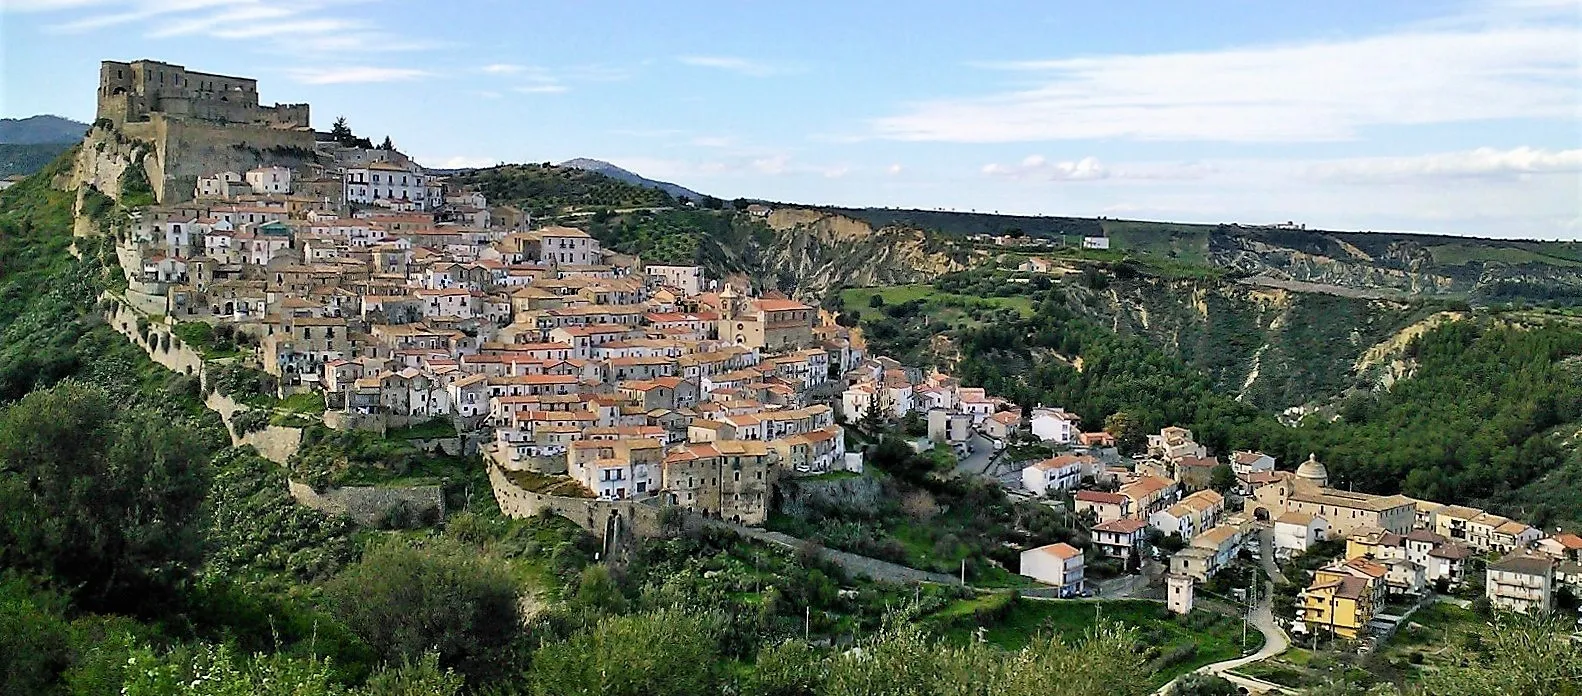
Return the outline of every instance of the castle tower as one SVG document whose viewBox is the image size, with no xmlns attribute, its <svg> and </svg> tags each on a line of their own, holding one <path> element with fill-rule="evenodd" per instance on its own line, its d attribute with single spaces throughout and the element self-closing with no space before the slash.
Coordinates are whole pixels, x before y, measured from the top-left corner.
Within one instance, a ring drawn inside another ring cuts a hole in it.
<svg viewBox="0 0 1582 696">
<path fill-rule="evenodd" d="M 1195 582 L 1191 577 L 1173 574 L 1165 576 L 1168 589 L 1167 604 L 1169 610 L 1176 614 L 1183 615 L 1190 613 L 1194 604 Z"/>
</svg>

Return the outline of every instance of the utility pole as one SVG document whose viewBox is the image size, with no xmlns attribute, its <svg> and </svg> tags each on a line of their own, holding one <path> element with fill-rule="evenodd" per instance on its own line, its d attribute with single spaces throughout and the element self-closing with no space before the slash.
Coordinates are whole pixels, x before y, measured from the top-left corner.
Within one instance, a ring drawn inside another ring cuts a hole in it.
<svg viewBox="0 0 1582 696">
<path fill-rule="evenodd" d="M 961 564 L 960 579 L 960 583 L 963 587 L 966 585 L 965 580 L 965 558 L 963 558 Z"/>
<path fill-rule="evenodd" d="M 804 636 L 805 641 L 810 639 L 810 606 L 805 606 L 805 613 Z"/>
</svg>

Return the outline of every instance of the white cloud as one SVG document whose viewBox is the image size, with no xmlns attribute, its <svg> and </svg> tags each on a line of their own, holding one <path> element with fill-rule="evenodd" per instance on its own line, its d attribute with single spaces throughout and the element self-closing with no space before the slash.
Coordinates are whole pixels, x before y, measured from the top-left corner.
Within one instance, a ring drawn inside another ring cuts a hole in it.
<svg viewBox="0 0 1582 696">
<path fill-rule="evenodd" d="M 417 69 L 364 66 L 347 66 L 347 67 L 295 69 L 288 72 L 300 83 L 317 85 L 338 84 L 394 82 L 411 80 L 429 76 L 429 72 Z"/>
<path fill-rule="evenodd" d="M 836 179 L 845 177 L 852 169 L 846 165 L 835 165 L 837 166 L 827 167 L 822 172 L 822 176 L 828 179 Z"/>
<path fill-rule="evenodd" d="M 899 175 L 903 170 L 903 166 L 898 163 L 890 164 L 886 169 L 886 173 L 890 175 Z"/>
<path fill-rule="evenodd" d="M 67 9 L 72 9 L 101 4 L 103 4 L 109 0 L 0 0 L 0 11 L 11 12 L 46 12 Z"/>
<path fill-rule="evenodd" d="M 788 155 L 778 154 L 751 160 L 750 167 L 760 173 L 775 175 L 786 172 L 789 159 Z"/>
<path fill-rule="evenodd" d="M 1032 180 L 1057 181 L 1090 181 L 1108 178 L 1111 174 L 1097 158 L 1090 156 L 1073 161 L 1049 162 L 1041 155 L 1033 155 L 1025 158 L 1018 165 L 1004 165 L 993 163 L 981 167 L 981 172 L 987 175 Z"/>
<path fill-rule="evenodd" d="M 78 2 L 74 0 L 12 0 L 4 9 L 16 7 L 39 9 L 93 8 L 89 13 L 46 26 L 46 31 L 69 34 L 86 33 L 115 27 L 140 26 L 145 38 L 205 37 L 214 39 L 255 42 L 248 47 L 272 53 L 313 54 L 384 52 L 426 49 L 439 45 L 431 40 L 406 39 L 381 30 L 368 20 L 369 13 L 355 12 L 340 17 L 332 11 L 339 6 L 355 3 L 359 0 L 173 0 L 134 0 L 130 2 Z"/>
<path fill-rule="evenodd" d="M 519 73 L 527 69 L 527 66 L 512 64 L 497 63 L 486 65 L 480 68 L 481 72 L 492 74 L 512 74 Z"/>
<path fill-rule="evenodd" d="M 498 164 L 502 161 L 494 157 L 479 156 L 453 156 L 441 158 L 415 158 L 429 167 L 443 169 L 482 168 L 491 167 Z"/>
<path fill-rule="evenodd" d="M 1525 147 L 1503 150 L 1486 147 L 1468 151 L 1411 156 L 1359 158 L 1318 163 L 1310 166 L 1306 172 L 1315 179 L 1363 183 L 1452 178 L 1518 178 L 1532 175 L 1582 172 L 1582 149 L 1555 151 Z"/>
<path fill-rule="evenodd" d="M 992 64 L 983 67 L 1012 74 L 1031 87 L 982 96 L 931 100 L 871 123 L 877 136 L 899 140 L 991 143 L 1113 138 L 1148 140 L 1282 142 L 1349 140 L 1372 126 L 1439 124 L 1509 118 L 1568 119 L 1582 118 L 1582 89 L 1577 78 L 1582 62 L 1576 47 L 1582 44 L 1582 30 L 1570 25 L 1502 26 L 1473 30 L 1418 30 L 1353 39 L 1196 52 L 1116 55 Z"/>
<path fill-rule="evenodd" d="M 527 85 L 512 88 L 512 91 L 525 94 L 557 94 L 569 91 L 568 87 L 559 84 L 545 83 L 546 84 Z"/>
<path fill-rule="evenodd" d="M 729 136 L 698 136 L 691 139 L 690 143 L 694 146 L 700 147 L 717 148 L 725 148 L 734 146 L 736 143 L 736 139 Z"/>
<path fill-rule="evenodd" d="M 738 57 L 724 56 L 695 56 L 679 56 L 678 61 L 687 65 L 722 70 L 752 77 L 766 77 L 789 72 L 788 68 L 782 67 Z"/>
</svg>

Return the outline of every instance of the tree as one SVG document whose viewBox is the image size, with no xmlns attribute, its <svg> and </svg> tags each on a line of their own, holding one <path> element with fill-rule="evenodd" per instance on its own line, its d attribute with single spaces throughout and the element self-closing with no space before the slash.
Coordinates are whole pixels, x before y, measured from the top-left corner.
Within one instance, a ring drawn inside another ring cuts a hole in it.
<svg viewBox="0 0 1582 696">
<path fill-rule="evenodd" d="M 1217 675 L 1196 673 L 1190 673 L 1183 676 L 1172 685 L 1168 692 L 1169 696 L 1239 696 L 1240 692 L 1235 684 Z"/>
<path fill-rule="evenodd" d="M 350 144 L 355 138 L 355 137 L 347 122 L 346 116 L 338 116 L 334 122 L 330 133 L 335 142 L 345 145 Z"/>
<path fill-rule="evenodd" d="M 499 562 L 457 542 L 440 538 L 424 540 L 420 548 L 395 538 L 368 549 L 363 558 L 327 584 L 325 591 L 335 614 L 389 663 L 419 660 L 429 651 L 437 653 L 441 665 L 453 668 L 474 680 L 494 676 L 505 664 L 507 653 L 520 628 L 516 586 L 507 570 Z"/>
<path fill-rule="evenodd" d="M 1104 430 L 1117 438 L 1117 448 L 1124 453 L 1134 453 L 1142 450 L 1146 439 L 1143 428 L 1134 415 L 1126 411 L 1117 411 L 1106 418 L 1104 422 Z"/>
<path fill-rule="evenodd" d="M 387 135 L 382 142 L 379 147 L 379 149 L 387 151 L 392 151 L 395 149 L 392 142 L 391 138 Z"/>
<path fill-rule="evenodd" d="M 875 293 L 869 296 L 868 305 L 871 308 L 880 308 L 885 306 L 886 302 L 883 295 L 879 293 Z"/>
<path fill-rule="evenodd" d="M 1497 617 L 1494 629 L 1485 633 L 1480 650 L 1451 646 L 1452 658 L 1438 670 L 1425 674 L 1423 685 L 1426 693 L 1434 695 L 1485 696 L 1582 695 L 1582 645 L 1571 639 L 1570 628 L 1564 620 L 1552 617 L 1532 618 L 1502 614 Z"/>
<path fill-rule="evenodd" d="M 1234 488 L 1237 484 L 1238 480 L 1234 472 L 1230 466 L 1226 464 L 1219 464 L 1211 469 L 1210 483 L 1210 487 L 1221 493 L 1225 493 Z"/>
<path fill-rule="evenodd" d="M 103 390 L 67 380 L 48 390 L 33 392 L 0 414 L 0 563 L 42 571 L 74 589 L 78 599 L 93 608 L 151 610 L 183 583 L 202 558 L 197 517 L 208 484 L 207 450 L 192 429 L 136 407 L 123 409 Z"/>
<path fill-rule="evenodd" d="M 8 572 L 0 575 L 0 694 L 13 695 L 49 693 L 71 661 L 69 628 L 63 616 L 67 603 L 61 598 L 35 587 L 30 583 Z"/>
<path fill-rule="evenodd" d="M 546 645 L 535 652 L 528 678 L 534 694 L 541 696 L 680 696 L 716 692 L 717 675 L 719 619 L 711 614 L 667 609 L 650 613 L 609 617 L 561 642 Z"/>
</svg>

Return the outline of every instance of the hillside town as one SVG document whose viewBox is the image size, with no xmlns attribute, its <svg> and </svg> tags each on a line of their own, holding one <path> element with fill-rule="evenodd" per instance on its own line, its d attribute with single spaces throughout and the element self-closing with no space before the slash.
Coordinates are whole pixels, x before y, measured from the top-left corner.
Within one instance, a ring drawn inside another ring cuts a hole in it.
<svg viewBox="0 0 1582 696">
<path fill-rule="evenodd" d="M 936 370 L 925 371 L 867 351 L 860 332 L 837 323 L 837 315 L 774 292 L 753 295 L 746 279 L 712 278 L 701 265 L 658 265 L 607 249 L 581 228 L 549 224 L 427 170 L 398 151 L 316 134 L 311 158 L 238 170 L 204 171 L 137 214 L 118 244 L 130 304 L 147 315 L 220 327 L 256 346 L 243 359 L 277 379 L 279 395 L 313 394 L 326 404 L 321 424 L 333 429 L 379 431 L 445 420 L 459 436 L 464 454 L 479 455 L 497 486 L 514 485 L 547 497 L 681 507 L 709 519 L 759 526 L 769 517 L 779 480 L 863 471 L 862 447 L 848 445 L 848 426 L 880 431 L 913 418 L 927 426 L 915 449 L 939 448 L 955 460 L 983 462 L 973 475 L 998 470 L 1007 495 L 1045 502 L 1082 519 L 1091 542 L 1085 550 L 1064 542 L 1022 550 L 1019 572 L 1065 597 L 1092 596 L 1084 562 L 1108 557 L 1167 595 L 1172 611 L 1190 613 L 1196 587 L 1240 560 L 1281 561 L 1308 553 L 1326 541 L 1343 542 L 1345 551 L 1320 567 L 1299 597 L 1293 633 L 1323 632 L 1353 641 L 1391 628 L 1386 602 L 1454 591 L 1467 584 L 1470 558 L 1490 558 L 1482 586 L 1494 606 L 1521 612 L 1548 611 L 1560 586 L 1582 591 L 1582 539 L 1458 505 L 1335 489 L 1316 455 L 1288 471 L 1260 452 L 1211 453 L 1185 428 L 1169 427 L 1147 437 L 1146 454 L 1122 457 L 1110 432 L 1082 429 L 1082 418 L 1057 406 L 1023 407 Z M 103 65 L 100 109 L 116 124 L 203 118 L 306 135 L 306 105 L 258 107 L 255 81 L 142 61 Z M 1053 455 L 1021 462 L 1010 453 L 1031 443 Z M 1022 269 L 1037 272 L 1048 263 L 1035 256 Z M 1107 249 L 1108 239 L 1091 238 L 1084 248 Z"/>
</svg>

